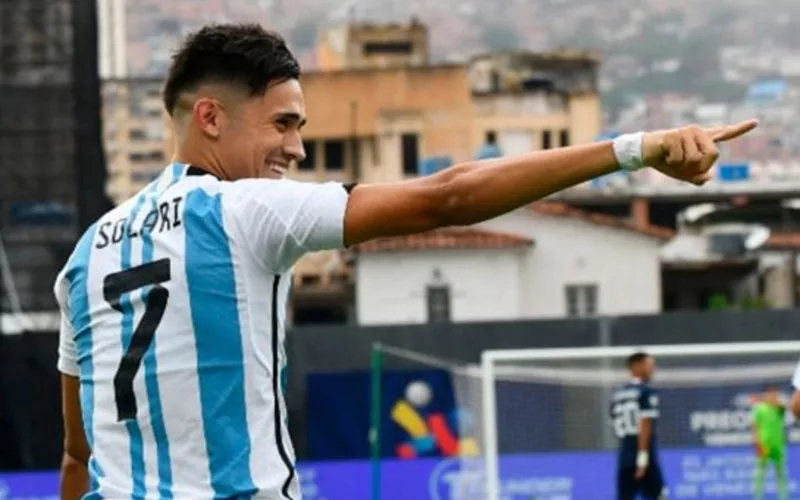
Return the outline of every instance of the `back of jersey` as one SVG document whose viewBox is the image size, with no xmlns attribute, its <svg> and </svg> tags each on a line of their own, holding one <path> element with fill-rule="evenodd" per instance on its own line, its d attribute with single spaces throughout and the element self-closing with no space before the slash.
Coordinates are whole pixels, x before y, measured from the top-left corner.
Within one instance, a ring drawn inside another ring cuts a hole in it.
<svg viewBox="0 0 800 500">
<path fill-rule="evenodd" d="M 83 237 L 56 282 L 55 291 L 63 314 L 58 368 L 65 374 L 80 377 L 83 421 L 92 454 L 89 466 L 95 492 L 106 498 L 299 498 L 299 484 L 294 469 L 294 454 L 286 426 L 286 411 L 279 379 L 285 361 L 283 323 L 290 278 L 283 276 L 302 253 L 324 248 L 340 248 L 347 194 L 341 185 L 262 180 L 223 182 L 209 175 L 187 176 L 192 170 L 184 165 L 173 165 L 137 196 L 103 216 Z"/>
<path fill-rule="evenodd" d="M 639 444 L 640 423 L 642 418 L 656 419 L 658 415 L 658 398 L 654 390 L 647 384 L 634 381 L 625 384 L 616 390 L 610 404 L 610 417 L 614 432 L 619 440 L 619 464 L 621 468 L 635 468 Z M 656 434 L 654 425 L 649 445 L 650 455 L 653 461 L 657 460 L 656 449 Z"/>
<path fill-rule="evenodd" d="M 225 234 L 213 234 L 215 222 L 211 206 L 202 207 L 196 196 L 209 197 L 192 182 L 178 186 L 185 169 L 178 165 L 171 167 L 135 197 L 103 216 L 83 237 L 56 285 L 56 294 L 64 296 L 74 330 L 76 360 L 80 370 L 84 424 L 93 454 L 91 465 L 96 491 L 103 497 L 143 498 L 147 495 L 161 497 L 214 496 L 214 492 L 200 489 L 182 479 L 191 472 L 200 480 L 193 484 L 210 483 L 204 411 L 206 403 L 217 397 L 219 406 L 230 405 L 230 400 L 244 395 L 234 394 L 242 360 L 241 340 L 231 335 L 236 318 L 231 316 L 230 304 L 237 304 L 230 255 Z M 194 334 L 199 303 L 209 310 L 201 339 Z M 215 362 L 217 373 L 210 378 L 201 376 L 201 365 Z M 187 279 L 193 268 L 201 273 L 195 280 Z M 231 427 L 238 425 L 236 413 L 229 415 Z M 229 334 L 230 339 L 214 338 L 215 332 Z M 61 354 L 62 366 L 70 356 Z M 67 373 L 70 367 L 60 366 Z"/>
</svg>

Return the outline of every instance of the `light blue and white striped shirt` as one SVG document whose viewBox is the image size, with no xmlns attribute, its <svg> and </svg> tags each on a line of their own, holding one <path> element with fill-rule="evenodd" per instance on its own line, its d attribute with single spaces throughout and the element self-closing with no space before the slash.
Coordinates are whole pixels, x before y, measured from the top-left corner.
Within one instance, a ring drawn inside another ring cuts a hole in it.
<svg viewBox="0 0 800 500">
<path fill-rule="evenodd" d="M 275 500 L 299 500 L 301 491 L 294 467 L 295 457 L 286 424 L 281 372 L 285 365 L 284 326 L 291 267 L 306 252 L 343 247 L 343 223 L 348 195 L 342 184 L 260 179 L 227 182 L 180 164 L 173 164 L 139 194 L 103 216 L 82 237 L 54 285 L 62 315 L 58 370 L 80 378 L 83 423 L 92 452 L 89 466 L 93 489 L 88 498 L 174 499 L 251 498 Z"/>
</svg>

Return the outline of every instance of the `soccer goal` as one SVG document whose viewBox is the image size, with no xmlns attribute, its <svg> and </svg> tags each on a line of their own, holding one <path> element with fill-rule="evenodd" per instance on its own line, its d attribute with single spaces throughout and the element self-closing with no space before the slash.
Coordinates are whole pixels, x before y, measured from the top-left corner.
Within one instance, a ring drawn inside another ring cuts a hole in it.
<svg viewBox="0 0 800 500">
<path fill-rule="evenodd" d="M 640 350 L 655 357 L 657 366 L 652 385 L 658 391 L 660 414 L 656 427 L 661 467 L 667 479 L 670 499 L 752 499 L 755 460 L 750 417 L 753 403 L 769 384 L 779 386 L 788 398 L 791 388 L 790 381 L 800 356 L 800 342 L 774 342 L 541 349 L 490 350 L 482 353 L 479 373 L 480 389 L 473 387 L 472 394 L 481 394 L 466 403 L 480 402 L 480 408 L 473 408 L 476 413 L 482 462 L 481 471 L 487 500 L 537 499 L 542 500 L 595 499 L 614 498 L 617 442 L 612 425 L 639 425 L 636 414 L 616 416 L 630 421 L 612 422 L 608 404 L 614 389 L 628 380 L 625 358 Z M 800 431 L 788 421 L 789 463 L 800 464 Z M 790 487 L 795 494 L 799 491 L 796 474 Z M 474 382 L 469 368 L 460 378 Z M 795 464 L 789 470 L 800 471 Z"/>
</svg>

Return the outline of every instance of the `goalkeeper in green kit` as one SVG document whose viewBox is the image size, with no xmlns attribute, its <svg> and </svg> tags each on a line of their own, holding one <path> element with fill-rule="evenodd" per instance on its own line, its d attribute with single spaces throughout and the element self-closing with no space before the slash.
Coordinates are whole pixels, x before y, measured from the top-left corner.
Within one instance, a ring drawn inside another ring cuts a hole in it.
<svg viewBox="0 0 800 500">
<path fill-rule="evenodd" d="M 755 491 L 757 500 L 763 499 L 767 466 L 771 463 L 775 466 L 780 498 L 782 500 L 788 500 L 788 482 L 786 461 L 787 455 L 787 437 L 785 421 L 786 409 L 782 401 L 780 389 L 775 385 L 769 385 L 766 390 L 761 400 L 754 405 L 753 412 L 753 425 L 758 463 L 756 475 Z"/>
</svg>

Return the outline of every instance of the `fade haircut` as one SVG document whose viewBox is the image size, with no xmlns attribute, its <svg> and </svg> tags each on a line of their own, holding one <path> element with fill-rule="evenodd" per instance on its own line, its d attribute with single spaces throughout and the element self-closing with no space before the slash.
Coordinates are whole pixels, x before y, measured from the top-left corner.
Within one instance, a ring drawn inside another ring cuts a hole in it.
<svg viewBox="0 0 800 500">
<path fill-rule="evenodd" d="M 627 366 L 629 369 L 636 365 L 637 365 L 650 357 L 648 353 L 640 351 L 633 354 L 628 357 L 627 362 Z"/>
<path fill-rule="evenodd" d="M 270 84 L 300 78 L 300 65 L 289 49 L 283 37 L 255 23 L 238 24 L 214 24 L 206 26 L 188 36 L 173 57 L 163 91 L 164 106 L 169 114 L 173 115 L 181 94 L 192 91 L 204 84 L 212 83 L 233 84 L 248 92 L 250 97 L 264 94 Z"/>
</svg>

